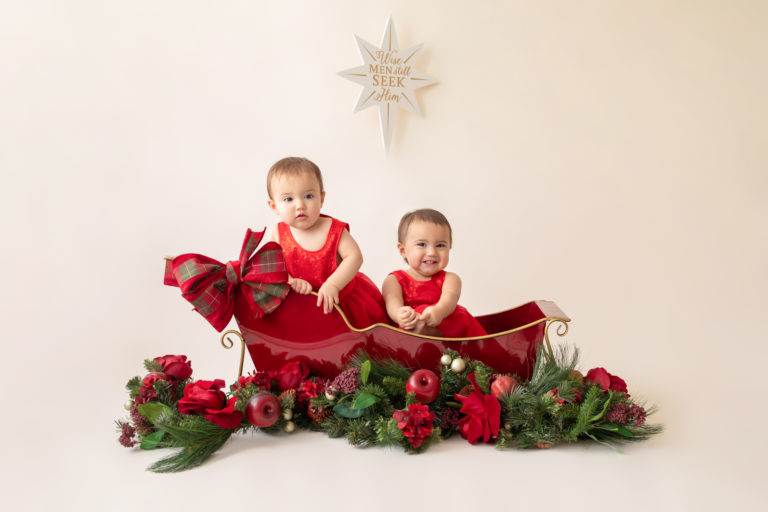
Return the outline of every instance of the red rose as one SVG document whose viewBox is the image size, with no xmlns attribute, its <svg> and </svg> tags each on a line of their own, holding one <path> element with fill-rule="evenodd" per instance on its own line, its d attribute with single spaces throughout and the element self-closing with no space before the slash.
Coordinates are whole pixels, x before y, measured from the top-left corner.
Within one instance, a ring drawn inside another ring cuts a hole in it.
<svg viewBox="0 0 768 512">
<path fill-rule="evenodd" d="M 599 384 L 602 390 L 605 391 L 609 390 L 627 393 L 627 386 L 624 380 L 617 376 L 611 374 L 601 367 L 590 369 L 584 379 L 586 381 L 590 381 L 594 383 Z"/>
<path fill-rule="evenodd" d="M 286 364 L 273 376 L 280 390 L 283 391 L 297 388 L 302 381 L 309 375 L 309 369 L 305 363 L 294 361 Z"/>
<path fill-rule="evenodd" d="M 183 398 L 178 401 L 179 412 L 188 415 L 197 414 L 202 415 L 211 422 L 223 428 L 235 429 L 243 420 L 243 412 L 234 410 L 237 397 L 230 398 L 228 402 L 224 393 L 220 390 L 225 384 L 223 380 L 217 379 L 213 381 L 200 380 L 190 383 L 185 386 Z"/>
<path fill-rule="evenodd" d="M 206 413 L 203 416 L 214 424 L 226 429 L 234 429 L 239 426 L 243 419 L 243 412 L 234 409 L 238 397 L 231 397 L 228 402 L 226 407 L 218 410 L 210 409 L 205 409 Z"/>
<path fill-rule="evenodd" d="M 604 368 L 600 367 L 598 368 L 594 368 L 588 371 L 587 375 L 584 378 L 584 380 L 593 382 L 599 385 L 603 391 L 609 390 L 610 384 L 610 375 Z"/>
<path fill-rule="evenodd" d="M 183 397 L 178 402 L 179 411 L 183 414 L 204 414 L 206 409 L 219 410 L 225 407 L 226 401 L 226 396 L 220 389 L 225 385 L 224 381 L 220 379 L 212 381 L 201 380 L 190 383 L 185 386 Z"/>
<path fill-rule="evenodd" d="M 609 389 L 614 391 L 627 393 L 627 386 L 625 381 L 619 377 L 611 374 L 610 379 L 610 385 Z"/>
<path fill-rule="evenodd" d="M 472 444 L 476 444 L 481 436 L 484 442 L 488 442 L 492 436 L 497 436 L 499 432 L 501 407 L 497 398 L 491 395 L 485 395 L 479 391 L 479 387 L 476 383 L 474 372 L 467 376 L 473 386 L 473 391 L 466 397 L 458 394 L 454 395 L 455 399 L 462 403 L 461 413 L 466 415 L 459 420 L 459 431 L 462 437 Z"/>
<path fill-rule="evenodd" d="M 428 406 L 420 403 L 410 404 L 407 411 L 401 410 L 393 412 L 393 418 L 398 422 L 397 425 L 413 448 L 418 448 L 423 442 L 432 433 L 435 414 Z"/>
<path fill-rule="evenodd" d="M 166 356 L 154 358 L 162 367 L 164 373 L 178 380 L 184 380 L 189 378 L 192 374 L 191 361 L 187 361 L 187 357 L 183 355 L 166 355 Z"/>
</svg>

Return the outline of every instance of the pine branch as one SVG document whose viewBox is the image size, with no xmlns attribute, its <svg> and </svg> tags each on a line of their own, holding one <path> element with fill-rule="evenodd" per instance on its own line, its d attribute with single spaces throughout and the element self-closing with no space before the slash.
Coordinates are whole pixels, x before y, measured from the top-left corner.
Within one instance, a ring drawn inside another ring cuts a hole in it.
<svg viewBox="0 0 768 512">
<path fill-rule="evenodd" d="M 144 367 L 147 372 L 162 372 L 162 365 L 158 362 L 153 359 L 145 359 L 143 363 Z"/>
</svg>

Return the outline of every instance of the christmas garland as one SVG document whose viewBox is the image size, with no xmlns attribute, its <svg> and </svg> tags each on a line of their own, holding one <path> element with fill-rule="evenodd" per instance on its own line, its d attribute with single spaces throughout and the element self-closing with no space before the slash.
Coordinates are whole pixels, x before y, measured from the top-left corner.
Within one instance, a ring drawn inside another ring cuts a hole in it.
<svg viewBox="0 0 768 512">
<path fill-rule="evenodd" d="M 429 446 L 458 432 L 470 444 L 494 442 L 498 448 L 548 448 L 559 443 L 589 440 L 613 447 L 615 443 L 643 440 L 662 431 L 661 425 L 646 424 L 646 416 L 655 411 L 632 399 L 623 380 L 601 368 L 593 368 L 584 375 L 577 370 L 578 350 L 562 347 L 553 355 L 540 347 L 530 381 L 523 381 L 512 375 L 500 375 L 480 361 L 466 360 L 450 349 L 442 356 L 439 376 L 427 369 L 413 371 L 392 360 L 372 360 L 363 353 L 356 354 L 348 368 L 330 380 L 311 376 L 305 363 L 290 362 L 277 372 L 256 371 L 237 380 L 225 394 L 223 380 L 193 380 L 190 361 L 184 355 L 169 355 L 144 361 L 147 376 L 131 378 L 126 385 L 131 399 L 125 403 L 131 419 L 117 421 L 121 444 L 129 448 L 138 444 L 143 449 L 180 448 L 177 452 L 154 463 L 149 469 L 156 472 L 178 472 L 198 466 L 215 453 L 233 434 L 255 429 L 267 433 L 292 432 L 299 428 L 326 432 L 331 437 L 345 437 L 354 446 L 399 446 L 411 453 L 423 453 Z"/>
</svg>

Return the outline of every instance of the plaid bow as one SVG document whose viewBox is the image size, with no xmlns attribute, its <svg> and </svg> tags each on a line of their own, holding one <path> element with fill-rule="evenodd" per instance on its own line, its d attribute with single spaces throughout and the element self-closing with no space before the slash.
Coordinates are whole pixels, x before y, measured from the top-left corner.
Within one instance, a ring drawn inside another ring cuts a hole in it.
<svg viewBox="0 0 768 512">
<path fill-rule="evenodd" d="M 269 313 L 277 307 L 290 290 L 287 284 L 288 274 L 280 246 L 274 242 L 268 242 L 254 256 L 250 257 L 262 239 L 264 231 L 254 232 L 249 229 L 246 234 L 241 251 L 239 260 L 223 263 L 199 254 L 183 254 L 172 259 L 166 258 L 164 284 L 181 288 L 182 296 L 191 303 L 200 314 L 207 319 L 217 331 L 222 331 L 227 325 L 234 314 L 236 300 L 245 300 L 249 310 L 257 318 Z"/>
</svg>

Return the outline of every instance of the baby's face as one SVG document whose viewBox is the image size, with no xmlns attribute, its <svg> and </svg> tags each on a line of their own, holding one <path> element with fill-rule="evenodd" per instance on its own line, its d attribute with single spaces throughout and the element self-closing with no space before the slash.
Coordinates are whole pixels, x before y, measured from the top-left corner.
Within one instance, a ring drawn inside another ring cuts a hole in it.
<svg viewBox="0 0 768 512">
<path fill-rule="evenodd" d="M 411 268 L 423 277 L 431 277 L 445 268 L 449 262 L 450 242 L 450 232 L 448 227 L 424 221 L 414 221 L 409 225 L 404 241 L 397 244 L 400 253 L 406 260 Z"/>
<path fill-rule="evenodd" d="M 284 175 L 273 179 L 271 184 L 272 198 L 267 201 L 271 209 L 280 217 L 283 222 L 296 229 L 309 229 L 315 224 L 319 217 L 322 205 L 324 201 L 325 193 L 320 191 L 320 185 L 314 174 L 310 172 L 303 172 L 297 175 Z"/>
</svg>

